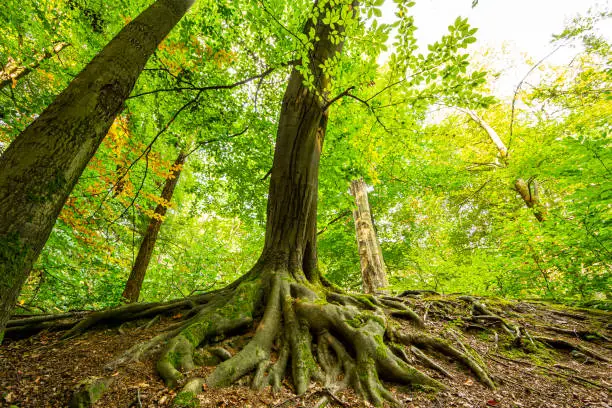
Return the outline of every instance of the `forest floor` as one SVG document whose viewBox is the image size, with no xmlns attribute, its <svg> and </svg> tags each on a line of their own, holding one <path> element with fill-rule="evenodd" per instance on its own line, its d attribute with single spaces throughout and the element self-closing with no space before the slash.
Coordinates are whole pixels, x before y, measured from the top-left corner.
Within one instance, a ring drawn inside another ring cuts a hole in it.
<svg viewBox="0 0 612 408">
<path fill-rule="evenodd" d="M 612 407 L 612 373 L 609 362 L 612 357 L 612 318 L 612 313 L 588 309 L 579 309 L 541 302 L 512 301 L 484 298 L 478 298 L 500 316 L 524 327 L 532 337 L 565 340 L 562 344 L 581 344 L 581 351 L 592 352 L 603 359 L 592 358 L 577 350 L 547 347 L 536 340 L 529 348 L 513 346 L 508 335 L 490 323 L 475 320 L 470 305 L 452 296 L 419 296 L 406 300 L 425 320 L 429 331 L 449 339 L 461 339 L 460 343 L 482 357 L 498 387 L 492 390 L 479 383 L 467 369 L 447 358 L 437 359 L 452 377 L 448 378 L 426 367 L 422 370 L 449 386 L 447 391 L 432 393 L 395 384 L 387 384 L 388 388 L 404 407 L 545 407 L 549 408 Z M 19 339 L 7 338 L 0 348 L 0 407 L 68 407 L 73 390 L 84 379 L 94 377 L 109 377 L 114 381 L 94 407 L 170 407 L 176 392 L 167 388 L 155 370 L 155 358 L 123 366 L 111 372 L 106 371 L 103 366 L 133 345 L 153 337 L 162 329 L 172 324 L 180 316 L 165 316 L 150 328 L 143 328 L 143 321 L 117 326 L 98 327 L 70 340 L 61 340 L 61 332 L 40 332 L 31 337 Z M 198 396 L 201 407 L 317 407 L 324 400 L 330 401 L 326 407 L 370 407 L 350 390 L 332 392 L 315 383 L 302 397 L 293 394 L 289 380 L 279 394 L 272 395 L 269 387 L 260 392 L 251 390 L 248 375 L 237 384 L 223 389 L 207 390 Z M 252 333 L 223 340 L 223 347 L 234 355 L 248 340 Z M 204 366 L 196 369 L 198 376 L 204 377 L 214 368 Z"/>
</svg>

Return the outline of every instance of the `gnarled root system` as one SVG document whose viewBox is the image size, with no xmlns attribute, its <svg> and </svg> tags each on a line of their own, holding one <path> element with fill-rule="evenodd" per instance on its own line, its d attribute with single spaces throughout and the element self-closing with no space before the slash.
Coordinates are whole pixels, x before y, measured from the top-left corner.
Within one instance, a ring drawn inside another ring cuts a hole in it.
<svg viewBox="0 0 612 408">
<path fill-rule="evenodd" d="M 160 314 L 174 315 L 173 323 L 147 342 L 137 344 L 110 362 L 106 368 L 113 369 L 152 354 L 158 355 L 157 371 L 169 387 L 182 386 L 175 405 L 188 405 L 202 389 L 228 386 L 242 378 L 247 378 L 254 390 L 270 386 L 273 392 L 279 391 L 286 376 L 290 378 L 294 393 L 300 395 L 306 392 L 313 381 L 319 382 L 333 399 L 336 391 L 348 387 L 375 405 L 382 405 L 384 401 L 398 403 L 383 381 L 437 390 L 446 389 L 443 380 L 454 376 L 445 366 L 444 359 L 456 362 L 471 372 L 476 379 L 492 389 L 495 385 L 481 357 L 462 341 L 455 325 L 441 333 L 432 322 L 427 323 L 427 316 L 452 315 L 458 304 L 472 307 L 472 316 L 464 316 L 464 328 L 480 328 L 499 327 L 514 346 L 538 342 L 550 347 L 571 348 L 570 342 L 528 334 L 525 327 L 502 317 L 475 298 L 466 297 L 448 301 L 434 294 L 431 299 L 420 303 L 418 309 L 414 308 L 414 297 L 423 294 L 408 292 L 397 297 L 348 294 L 319 279 L 310 281 L 300 274 L 259 265 L 235 283 L 221 290 L 173 302 L 129 305 L 116 309 L 86 314 L 70 314 L 14 320 L 9 325 L 9 334 L 24 334 L 50 327 L 66 329 L 65 338 L 76 336 L 89 328 L 102 323 L 120 325 L 120 333 L 127 321 L 141 321 L 136 330 L 157 324 Z M 204 347 L 216 363 L 215 369 L 205 379 L 192 374 Z M 247 333 L 249 340 L 232 354 L 218 345 L 223 339 Z M 591 359 L 607 360 L 582 346 L 573 346 Z M 426 372 L 439 374 L 434 379 Z"/>
<path fill-rule="evenodd" d="M 433 389 L 444 389 L 445 385 L 414 367 L 408 354 L 413 354 L 426 366 L 444 372 L 443 368 L 434 362 L 434 356 L 446 356 L 465 365 L 477 378 L 490 387 L 494 387 L 485 366 L 471 355 L 452 346 L 448 341 L 426 333 L 423 320 L 399 298 L 350 295 L 323 283 L 315 285 L 289 272 L 262 268 L 247 275 L 232 287 L 208 297 L 205 303 L 195 303 L 182 322 L 144 344 L 138 345 L 120 357 L 113 366 L 141 357 L 148 350 L 162 343 L 166 344 L 157 363 L 157 370 L 169 387 L 184 384 L 179 400 L 191 398 L 205 386 L 215 388 L 227 386 L 248 375 L 253 388 L 260 389 L 270 385 L 273 391 L 278 391 L 285 376 L 290 377 L 296 394 L 304 394 L 313 380 L 321 383 L 332 392 L 349 386 L 374 405 L 381 405 L 383 401 L 396 402 L 381 380 Z M 207 378 L 189 378 L 189 372 L 195 367 L 194 354 L 198 348 L 218 342 L 229 336 L 252 328 L 256 329 L 249 342 L 232 356 L 219 363 Z M 396 319 L 408 320 L 410 328 L 407 335 Z"/>
</svg>

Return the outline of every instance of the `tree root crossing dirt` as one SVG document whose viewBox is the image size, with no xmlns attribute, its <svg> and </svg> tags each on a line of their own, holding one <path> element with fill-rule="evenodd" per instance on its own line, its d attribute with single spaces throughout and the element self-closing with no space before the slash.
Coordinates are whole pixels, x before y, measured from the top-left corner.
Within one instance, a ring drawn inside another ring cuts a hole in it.
<svg viewBox="0 0 612 408">
<path fill-rule="evenodd" d="M 570 330 L 554 326 L 537 325 L 528 319 L 530 304 L 483 300 L 470 297 L 446 297 L 431 293 L 408 291 L 394 297 L 386 295 L 375 296 L 346 293 L 323 281 L 318 285 L 287 272 L 259 267 L 228 287 L 218 291 L 166 303 L 133 304 L 106 311 L 20 318 L 9 321 L 8 337 L 24 337 L 43 330 L 66 330 L 63 339 L 73 338 L 96 326 L 118 326 L 120 334 L 128 330 L 146 330 L 159 324 L 160 316 L 173 315 L 173 323 L 164 325 L 153 338 L 137 343 L 108 362 L 106 369 L 110 372 L 148 358 L 156 358 L 157 371 L 168 387 L 180 390 L 175 399 L 175 406 L 189 406 L 203 390 L 226 387 L 247 378 L 252 389 L 257 390 L 270 386 L 274 393 L 280 392 L 287 376 L 296 395 L 304 395 L 314 382 L 321 384 L 327 392 L 327 400 L 334 400 L 336 393 L 347 388 L 374 405 L 401 405 L 388 384 L 393 383 L 436 392 L 448 389 L 444 379 L 451 380 L 454 375 L 444 366 L 450 360 L 467 369 L 476 380 L 493 390 L 503 379 L 493 379 L 482 356 L 464 340 L 464 331 L 474 331 L 495 337 L 494 348 L 507 347 L 534 354 L 543 348 L 565 350 L 592 361 L 608 363 L 609 357 L 580 343 L 585 339 L 598 343 L 608 343 L 604 328 L 574 330 L 576 341 L 551 336 L 545 332 L 568 334 Z M 200 365 L 216 365 L 206 378 L 190 375 Z M 227 347 L 228 339 L 243 338 L 241 347 Z M 460 319 L 458 315 L 466 310 L 471 312 Z M 607 316 L 595 316 L 602 324 Z"/>
</svg>

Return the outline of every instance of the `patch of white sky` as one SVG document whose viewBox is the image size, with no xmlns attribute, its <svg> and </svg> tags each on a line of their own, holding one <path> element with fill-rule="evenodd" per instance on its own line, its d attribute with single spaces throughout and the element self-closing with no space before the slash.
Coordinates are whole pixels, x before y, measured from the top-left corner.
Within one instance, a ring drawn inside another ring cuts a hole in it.
<svg viewBox="0 0 612 408">
<path fill-rule="evenodd" d="M 472 9 L 472 0 L 415 0 L 417 4 L 410 9 L 418 29 L 416 35 L 420 49 L 425 51 L 427 45 L 440 39 L 448 30 L 448 26 L 452 24 L 458 16 L 467 17 L 471 26 L 479 28 L 476 34 L 477 42 L 471 46 L 470 52 L 475 55 L 477 65 L 486 67 L 501 74 L 490 89 L 496 97 L 507 99 L 512 97 L 515 88 L 533 64 L 553 51 L 558 46 L 551 43 L 553 34 L 561 33 L 569 21 L 580 15 L 586 15 L 589 10 L 609 10 L 610 0 L 482 0 Z M 567 46 L 560 49 L 546 59 L 546 64 L 561 65 L 568 65 L 579 51 L 576 47 Z M 391 0 L 387 0 L 382 7 L 384 22 L 395 22 L 395 5 Z M 612 38 L 612 24 L 597 26 L 598 32 L 609 39 Z"/>
</svg>

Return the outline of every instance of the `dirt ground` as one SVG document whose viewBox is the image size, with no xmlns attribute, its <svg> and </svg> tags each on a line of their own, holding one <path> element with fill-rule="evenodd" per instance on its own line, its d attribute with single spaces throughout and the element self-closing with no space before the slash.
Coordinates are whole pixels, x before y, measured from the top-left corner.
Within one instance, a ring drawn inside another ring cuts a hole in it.
<svg viewBox="0 0 612 408">
<path fill-rule="evenodd" d="M 435 356 L 453 378 L 442 377 L 438 372 L 420 366 L 415 358 L 414 364 L 448 386 L 448 391 L 434 393 L 395 384 L 386 384 L 404 407 L 493 407 L 600 408 L 611 407 L 612 373 L 609 362 L 597 360 L 574 350 L 553 349 L 540 344 L 531 353 L 511 346 L 502 331 L 494 327 L 471 324 L 471 309 L 455 299 L 439 298 L 415 298 L 409 302 L 421 316 L 426 316 L 427 329 L 451 340 L 455 336 L 460 336 L 462 343 L 478 353 L 487 365 L 498 388 L 493 391 L 480 384 L 466 368 L 440 356 Z M 109 389 L 94 407 L 170 407 L 176 392 L 167 388 L 154 370 L 156 353 L 140 362 L 122 366 L 114 371 L 105 371 L 104 366 L 134 344 L 151 338 L 173 322 L 170 315 L 148 329 L 141 328 L 141 321 L 121 328 L 109 327 L 94 329 L 70 340 L 60 341 L 61 332 L 42 332 L 25 339 L 7 339 L 0 347 L 0 407 L 67 407 L 73 391 L 79 382 L 92 377 L 109 377 L 113 380 Z M 534 336 L 562 339 L 583 346 L 610 361 L 611 313 L 576 309 L 535 302 L 513 302 L 485 299 L 489 305 L 499 311 L 499 315 L 521 324 Z M 260 392 L 249 389 L 250 377 L 244 377 L 240 383 L 228 388 L 213 390 L 206 389 L 198 396 L 201 407 L 370 407 L 350 390 L 330 391 L 315 383 L 303 396 L 293 395 L 290 380 L 279 394 L 273 396 L 269 387 Z M 240 338 L 226 339 L 223 344 L 228 351 L 235 353 L 245 341 L 245 334 Z M 214 367 L 200 367 L 188 376 L 205 377 Z M 447 304 L 442 308 L 434 308 L 432 304 Z"/>
</svg>

